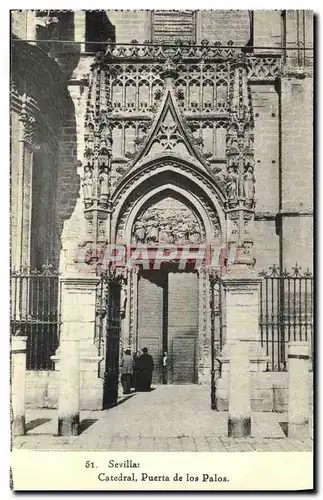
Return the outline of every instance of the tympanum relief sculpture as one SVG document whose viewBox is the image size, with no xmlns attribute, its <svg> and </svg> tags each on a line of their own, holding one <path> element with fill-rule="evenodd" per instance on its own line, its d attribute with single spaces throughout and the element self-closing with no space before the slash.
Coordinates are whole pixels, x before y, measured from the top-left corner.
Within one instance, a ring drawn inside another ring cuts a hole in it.
<svg viewBox="0 0 323 500">
<path fill-rule="evenodd" d="M 154 205 L 138 216 L 133 226 L 132 235 L 132 243 L 141 243 L 154 244 L 158 243 L 179 244 L 195 244 L 202 243 L 205 238 L 205 232 L 202 223 L 193 212 L 182 203 L 169 197 Z"/>
</svg>

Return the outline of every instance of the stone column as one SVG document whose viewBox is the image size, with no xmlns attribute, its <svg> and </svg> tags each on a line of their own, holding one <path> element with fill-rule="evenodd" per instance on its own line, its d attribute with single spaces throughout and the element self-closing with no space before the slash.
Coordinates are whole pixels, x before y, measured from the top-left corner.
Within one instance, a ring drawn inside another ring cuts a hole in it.
<svg viewBox="0 0 323 500">
<path fill-rule="evenodd" d="M 121 322 L 121 334 L 120 338 L 121 344 L 121 353 L 123 347 L 130 345 L 130 334 L 131 312 L 131 303 L 132 285 L 133 281 L 132 276 L 132 270 L 130 267 L 126 267 L 125 274 L 126 272 L 126 284 L 123 284 L 124 289 L 123 292 L 123 296 L 125 300 L 124 315 Z"/>
<path fill-rule="evenodd" d="M 11 398 L 12 420 L 12 432 L 13 436 L 25 435 L 25 397 L 26 391 L 25 387 L 26 371 L 26 345 L 27 337 L 23 336 L 19 336 L 15 337 L 12 337 L 11 346 Z"/>
<path fill-rule="evenodd" d="M 61 340 L 60 347 L 61 351 L 60 356 L 60 378 L 58 404 L 58 435 L 63 436 L 73 436 L 78 435 L 79 429 L 80 392 L 80 374 L 79 351 L 79 340 L 73 338 Z"/>
<path fill-rule="evenodd" d="M 129 322 L 129 345 L 131 345 L 133 351 L 138 350 L 138 335 L 137 331 L 138 319 L 138 286 L 139 270 L 137 266 L 134 266 L 131 270 L 130 274 L 131 278 L 130 295 L 129 300 L 130 304 L 129 315 L 130 315 Z"/>
<path fill-rule="evenodd" d="M 21 98 L 21 110 L 19 116 L 19 121 L 20 125 L 19 132 L 19 138 L 12 138 L 18 141 L 19 155 L 17 155 L 17 163 L 12 163 L 12 179 L 16 184 L 12 186 L 13 191 L 15 195 L 12 199 L 11 204 L 13 222 L 16 229 L 12 242 L 12 267 L 18 270 L 23 265 L 30 264 L 30 245 L 31 223 L 32 189 L 33 167 L 34 138 L 36 129 L 36 123 L 34 115 L 35 108 L 34 103 L 25 93 Z"/>
<path fill-rule="evenodd" d="M 299 341 L 290 343 L 288 349 L 288 437 L 295 439 L 303 439 L 309 437 L 309 380 L 309 346 L 308 342 L 303 342 Z"/>
<path fill-rule="evenodd" d="M 80 401 L 81 409 L 85 409 L 98 410 L 102 409 L 103 397 L 103 379 L 98 378 L 98 363 L 104 358 L 98 355 L 98 348 L 95 344 L 96 301 L 99 278 L 94 276 L 87 277 L 62 277 L 60 281 L 61 287 L 61 324 L 60 345 L 55 354 L 52 358 L 55 362 L 55 369 L 59 371 L 60 367 L 62 343 L 66 340 L 74 340 L 79 339 L 80 373 Z"/>
<path fill-rule="evenodd" d="M 210 313 L 209 296 L 209 282 L 208 275 L 206 271 L 206 267 L 202 266 L 198 269 L 199 287 L 199 324 L 198 341 L 199 347 L 198 351 L 199 355 L 198 362 L 198 382 L 201 384 L 210 382 L 211 374 L 211 354 L 210 349 L 211 345 L 210 338 L 206 335 L 210 333 L 209 311 Z"/>
<path fill-rule="evenodd" d="M 229 437 L 243 437 L 251 435 L 251 401 L 250 378 L 249 347 L 248 342 L 241 341 L 230 344 L 230 370 L 229 393 L 229 403 L 228 434 Z"/>
</svg>

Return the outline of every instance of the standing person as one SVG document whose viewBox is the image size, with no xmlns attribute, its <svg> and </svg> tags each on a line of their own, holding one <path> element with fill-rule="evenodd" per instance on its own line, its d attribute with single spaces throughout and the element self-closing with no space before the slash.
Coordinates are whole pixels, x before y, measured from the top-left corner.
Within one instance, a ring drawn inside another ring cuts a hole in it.
<svg viewBox="0 0 323 500">
<path fill-rule="evenodd" d="M 132 381 L 132 385 L 131 385 L 135 390 L 136 392 L 139 388 L 140 383 L 139 376 L 139 364 L 140 352 L 138 351 L 136 351 L 133 356 L 134 363 Z"/>
<path fill-rule="evenodd" d="M 167 384 L 167 378 L 168 372 L 167 374 L 168 366 L 168 356 L 167 352 L 164 352 L 163 354 L 162 371 L 163 380 L 163 384 Z"/>
<path fill-rule="evenodd" d="M 140 381 L 140 390 L 145 391 L 145 392 L 150 390 L 151 383 L 152 379 L 152 375 L 154 368 L 154 364 L 152 356 L 148 354 L 148 350 L 145 346 L 142 350 L 142 354 L 139 359 Z"/>
<path fill-rule="evenodd" d="M 123 389 L 123 394 L 130 394 L 131 385 L 131 381 L 133 373 L 134 363 L 133 357 L 131 356 L 131 352 L 130 348 L 125 350 L 125 355 L 122 357 L 120 365 L 121 381 L 121 382 Z"/>
</svg>

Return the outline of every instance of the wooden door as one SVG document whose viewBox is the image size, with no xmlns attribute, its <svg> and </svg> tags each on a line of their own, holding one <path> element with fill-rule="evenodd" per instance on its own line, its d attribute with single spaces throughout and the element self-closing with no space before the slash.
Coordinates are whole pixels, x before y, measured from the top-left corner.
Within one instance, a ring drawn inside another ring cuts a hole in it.
<svg viewBox="0 0 323 500">
<path fill-rule="evenodd" d="M 170 381 L 175 384 L 182 384 L 197 383 L 197 377 L 196 344 L 198 340 L 198 278 L 196 273 L 174 272 L 170 272 L 168 280 L 168 337 L 169 365 Z"/>
<path fill-rule="evenodd" d="M 165 284 L 165 276 L 158 271 L 150 271 L 144 272 L 140 275 L 138 286 L 138 348 L 142 350 L 143 346 L 148 348 L 148 352 L 153 358 L 155 366 L 152 381 L 154 383 L 162 383 L 162 360 L 163 338 L 163 327 Z"/>
</svg>

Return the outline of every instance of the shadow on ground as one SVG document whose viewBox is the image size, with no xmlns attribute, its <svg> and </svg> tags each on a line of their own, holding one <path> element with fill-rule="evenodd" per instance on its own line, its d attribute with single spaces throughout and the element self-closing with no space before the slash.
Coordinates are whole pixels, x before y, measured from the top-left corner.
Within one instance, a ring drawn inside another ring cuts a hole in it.
<svg viewBox="0 0 323 500">
<path fill-rule="evenodd" d="M 137 392 L 134 392 L 130 394 L 126 396 L 125 396 L 117 402 L 116 406 L 118 406 L 130 399 L 137 394 L 135 393 Z"/>
<path fill-rule="evenodd" d="M 286 436 L 288 436 L 288 422 L 279 422 L 279 424 L 281 428 L 285 435 Z"/>
<path fill-rule="evenodd" d="M 31 421 L 26 424 L 26 432 L 27 432 L 33 429 L 46 423 L 51 421 L 51 419 L 49 418 L 38 418 L 36 419 Z"/>
<path fill-rule="evenodd" d="M 79 435 L 83 433 L 86 430 L 92 425 L 98 421 L 98 419 L 84 419 L 80 422 L 79 427 Z"/>
</svg>

